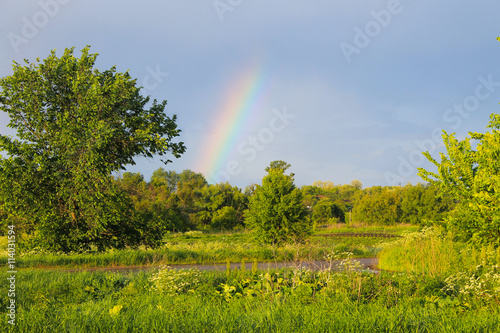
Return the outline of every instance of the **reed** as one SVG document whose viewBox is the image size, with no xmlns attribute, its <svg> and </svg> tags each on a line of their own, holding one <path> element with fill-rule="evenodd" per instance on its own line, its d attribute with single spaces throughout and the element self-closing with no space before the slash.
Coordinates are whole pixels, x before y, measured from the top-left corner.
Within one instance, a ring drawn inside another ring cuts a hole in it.
<svg viewBox="0 0 500 333">
<path fill-rule="evenodd" d="M 379 268 L 390 271 L 402 271 L 433 276 L 441 275 L 449 275 L 464 271 L 470 272 L 474 271 L 477 266 L 487 261 L 488 263 L 500 265 L 500 248 L 496 249 L 491 245 L 478 248 L 462 243 L 454 242 L 450 236 L 443 234 L 435 228 L 426 228 L 421 231 L 404 234 L 403 238 L 387 243 L 382 246 L 382 250 L 379 254 Z"/>
</svg>

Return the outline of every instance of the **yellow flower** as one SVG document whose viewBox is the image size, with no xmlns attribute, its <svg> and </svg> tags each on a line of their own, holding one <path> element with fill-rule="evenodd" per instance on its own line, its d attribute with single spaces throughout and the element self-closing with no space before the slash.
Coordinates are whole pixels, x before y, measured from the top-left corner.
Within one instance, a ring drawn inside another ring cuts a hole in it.
<svg viewBox="0 0 500 333">
<path fill-rule="evenodd" d="M 123 305 L 117 305 L 113 307 L 114 308 L 109 309 L 109 313 L 111 317 L 113 317 L 117 316 L 120 311 L 123 307 Z"/>
</svg>

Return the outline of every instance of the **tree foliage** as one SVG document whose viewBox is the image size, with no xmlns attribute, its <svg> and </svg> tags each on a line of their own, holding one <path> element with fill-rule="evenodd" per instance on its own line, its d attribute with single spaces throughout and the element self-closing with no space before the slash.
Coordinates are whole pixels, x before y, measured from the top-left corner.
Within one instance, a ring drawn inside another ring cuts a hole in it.
<svg viewBox="0 0 500 333">
<path fill-rule="evenodd" d="M 399 223 L 424 224 L 442 221 L 453 208 L 454 204 L 450 195 L 441 195 L 437 186 L 426 184 L 420 184 L 414 185 L 408 184 L 404 187 L 398 186 L 383 187 L 379 186 L 370 187 L 358 192 L 353 199 L 353 220 L 359 222 L 371 224 L 378 224 L 391 225 Z"/>
<path fill-rule="evenodd" d="M 313 207 L 312 212 L 312 217 L 314 222 L 318 224 L 322 224 L 327 223 L 334 222 L 338 221 L 343 222 L 345 221 L 345 214 L 343 210 L 335 203 L 329 200 L 322 200 Z"/>
<path fill-rule="evenodd" d="M 375 186 L 364 191 L 364 195 L 354 204 L 354 216 L 356 220 L 367 223 L 380 224 L 388 225 L 397 223 L 401 214 L 401 210 L 400 205 L 401 197 L 397 188 L 384 188 L 380 186 Z"/>
<path fill-rule="evenodd" d="M 275 160 L 277 161 L 272 161 L 269 166 L 265 168 L 265 171 L 268 172 L 271 170 L 275 169 L 276 170 L 280 170 L 284 173 L 285 171 L 291 167 L 292 166 L 288 163 L 284 161 L 280 160 Z M 291 177 L 293 177 L 293 174 L 291 174 Z"/>
<path fill-rule="evenodd" d="M 199 196 L 195 204 L 199 210 L 197 214 L 198 227 L 204 228 L 209 227 L 216 229 L 232 229 L 239 226 L 243 226 L 243 213 L 247 207 L 247 198 L 238 187 L 232 186 L 228 183 L 205 185 L 199 192 Z"/>
<path fill-rule="evenodd" d="M 174 192 L 177 188 L 178 183 L 181 181 L 181 175 L 173 171 L 167 171 L 162 168 L 158 168 L 160 169 L 155 170 L 152 175 L 150 181 L 154 186 L 166 186 L 169 192 Z"/>
<path fill-rule="evenodd" d="M 77 59 L 73 54 L 73 48 L 66 50 L 59 59 L 54 50 L 45 60 L 32 63 L 25 59 L 25 65 L 14 62 L 12 75 L 0 79 L 0 109 L 10 116 L 9 126 L 17 131 L 17 138 L 0 135 L 0 151 L 7 155 L 0 159 L 0 200 L 11 221 L 22 226 L 37 245 L 54 250 L 68 251 L 84 249 L 96 244 L 97 248 L 132 246 L 142 243 L 143 239 L 140 228 L 128 219 L 129 204 L 122 191 L 118 190 L 111 177 L 112 173 L 134 163 L 136 156 L 152 157 L 156 155 L 164 156 L 169 153 L 178 158 L 185 150 L 183 143 L 172 142 L 181 133 L 176 124 L 176 117 L 169 118 L 164 112 L 166 101 L 159 103 L 155 100 L 148 109 L 149 97 L 141 96 L 140 89 L 128 73 L 118 73 L 115 67 L 104 71 L 93 68 L 98 54 L 89 54 L 89 47 L 85 47 Z"/>
<path fill-rule="evenodd" d="M 262 179 L 262 185 L 257 187 L 249 200 L 249 206 L 246 216 L 246 223 L 249 228 L 253 229 L 258 240 L 265 243 L 278 245 L 287 242 L 299 242 L 304 240 L 311 230 L 310 221 L 306 218 L 307 212 L 302 202 L 302 195 L 300 190 L 295 187 L 292 176 L 284 173 L 283 163 L 276 163 L 272 162 L 270 167 L 266 169 L 269 173 Z"/>
<path fill-rule="evenodd" d="M 129 219 L 135 221 L 135 224 L 139 226 L 144 239 L 143 244 L 153 247 L 160 245 L 164 235 L 168 232 L 189 230 L 190 225 L 186 217 L 182 212 L 179 205 L 179 200 L 175 193 L 170 192 L 168 186 L 158 184 L 153 182 L 147 183 L 141 174 L 127 172 L 115 180 L 119 189 L 123 190 L 130 201 L 130 212 Z"/>
<path fill-rule="evenodd" d="M 463 238 L 478 243 L 492 243 L 500 246 L 500 114 L 491 114 L 489 126 L 490 132 L 483 133 L 470 132 L 468 137 L 463 140 L 458 140 L 454 133 L 450 134 L 443 131 L 443 139 L 446 149 L 446 154 L 440 153 L 441 162 L 436 161 L 427 151 L 423 154 L 437 167 L 437 173 L 419 169 L 419 175 L 424 179 L 438 186 L 443 192 L 451 195 L 458 203 L 456 208 L 447 221 L 449 226 Z"/>
</svg>

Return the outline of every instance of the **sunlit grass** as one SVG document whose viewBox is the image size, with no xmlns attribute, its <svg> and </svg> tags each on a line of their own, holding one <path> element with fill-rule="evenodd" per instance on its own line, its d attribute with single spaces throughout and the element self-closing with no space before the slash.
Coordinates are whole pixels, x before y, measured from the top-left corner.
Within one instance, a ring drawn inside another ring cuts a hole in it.
<svg viewBox="0 0 500 333">
<path fill-rule="evenodd" d="M 465 302 L 458 296 L 443 296 L 440 279 L 426 279 L 421 276 L 389 273 L 374 274 L 350 270 L 348 265 L 345 270 L 338 272 L 314 272 L 300 270 L 230 271 L 201 272 L 189 274 L 173 270 L 162 275 L 155 271 L 126 274 L 99 272 L 66 273 L 34 269 L 19 272 L 16 287 L 16 332 L 169 332 L 348 332 L 492 332 L 500 330 L 499 311 L 495 304 L 482 303 L 472 304 Z M 8 299 L 5 295 L 0 298 L 0 312 L 5 319 Z M 6 273 L 0 273 L 0 287 L 3 291 L 7 286 Z M 186 288 L 169 288 L 180 281 L 190 283 Z M 7 320 L 1 320 L 0 331 L 8 331 Z M 162 288 L 158 288 L 158 278 L 163 279 Z"/>
<path fill-rule="evenodd" d="M 8 253 L 7 249 L 8 241 L 7 236 L 0 236 L 0 257 L 6 257 Z"/>
<path fill-rule="evenodd" d="M 342 252 L 347 251 L 354 253 L 358 257 L 374 257 L 381 249 L 380 244 L 386 239 L 377 237 L 325 237 L 325 235 L 347 232 L 354 233 L 378 233 L 382 232 L 395 234 L 409 229 L 409 227 L 389 227 L 343 228 L 318 229 L 304 244 L 290 244 L 278 247 L 257 243 L 253 241 L 251 232 L 247 231 L 221 232 L 217 233 L 211 232 L 192 231 L 167 235 L 164 240 L 164 245 L 156 249 L 147 249 L 143 247 L 136 249 L 110 250 L 100 253 L 96 252 L 76 253 L 65 254 L 61 253 L 32 253 L 16 254 L 18 268 L 39 267 L 98 267 L 121 266 L 144 266 L 158 264 L 208 264 L 245 261 L 250 262 L 257 261 L 261 262 L 307 260 L 323 260 L 326 254 L 334 250 Z M 6 253 L 2 259 L 6 261 Z"/>
<path fill-rule="evenodd" d="M 327 225 L 317 227 L 316 234 L 326 234 L 349 233 L 374 233 L 387 234 L 400 235 L 405 232 L 416 231 L 422 227 L 408 224 L 401 224 L 392 226 L 380 225 L 381 226 L 373 225 L 369 225 L 361 223 L 354 223 L 350 224 L 340 223 L 335 224 Z"/>
<path fill-rule="evenodd" d="M 500 265 L 500 248 L 496 249 L 492 246 L 485 246 L 479 249 L 466 244 L 453 241 L 451 237 L 441 234 L 437 229 L 427 228 L 419 232 L 406 233 L 403 238 L 382 245 L 383 249 L 379 254 L 379 268 L 394 271 L 400 271 L 431 275 L 440 275 L 453 274 L 462 271 L 473 271 L 478 265 L 482 265 L 486 261 L 491 261 L 495 264 Z"/>
</svg>

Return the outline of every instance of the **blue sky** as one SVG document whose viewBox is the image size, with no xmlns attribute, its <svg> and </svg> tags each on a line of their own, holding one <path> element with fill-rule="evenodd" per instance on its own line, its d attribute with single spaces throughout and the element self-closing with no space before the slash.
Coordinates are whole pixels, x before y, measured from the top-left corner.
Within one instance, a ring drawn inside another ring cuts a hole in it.
<svg viewBox="0 0 500 333">
<path fill-rule="evenodd" d="M 492 0 L 473 1 L 469 0 L 311 1 L 215 0 L 193 1 L 114 1 L 41 0 L 37 1 L 4 1 L 0 6 L 0 77 L 12 74 L 12 60 L 44 58 L 55 48 L 60 53 L 67 47 L 75 47 L 78 51 L 90 43 L 92 53 L 99 53 L 97 65 L 101 70 L 116 65 L 119 71 L 129 71 L 154 99 L 168 100 L 167 114 L 177 114 L 187 152 L 171 164 L 163 166 L 159 159 L 140 159 L 127 170 L 144 174 L 147 179 L 159 167 L 179 171 L 196 168 L 207 138 L 217 130 L 215 119 L 232 79 L 257 57 L 263 59 L 263 71 L 269 81 L 265 98 L 254 111 L 252 120 L 233 144 L 235 148 L 250 136 L 258 136 L 269 124 L 276 111 L 285 112 L 293 116 L 283 130 L 276 132 L 250 160 L 235 150 L 228 160 L 236 161 L 240 168 L 229 177 L 230 183 L 240 187 L 260 182 L 270 161 L 284 160 L 291 164 L 297 186 L 307 185 L 317 180 L 329 180 L 336 184 L 347 184 L 356 178 L 366 186 L 418 183 L 417 167 L 432 168 L 421 156 L 422 150 L 430 150 L 434 157 L 442 150 L 439 136 L 442 129 L 463 137 L 470 131 L 484 131 L 491 113 L 500 113 L 500 42 L 495 40 L 500 34 L 500 2 Z M 0 133 L 14 134 L 6 127 L 8 117 L 0 113 Z"/>
</svg>

